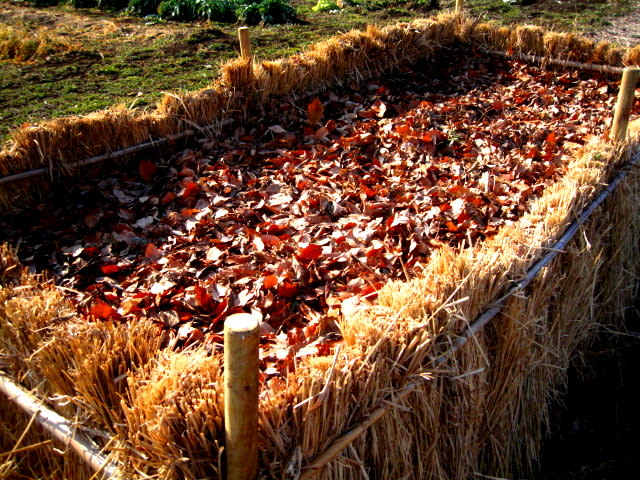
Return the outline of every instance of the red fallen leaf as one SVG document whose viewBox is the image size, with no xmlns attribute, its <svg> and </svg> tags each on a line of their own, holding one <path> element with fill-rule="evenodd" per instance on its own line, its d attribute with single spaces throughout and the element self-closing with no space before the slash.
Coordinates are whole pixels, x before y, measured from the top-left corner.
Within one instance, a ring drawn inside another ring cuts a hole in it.
<svg viewBox="0 0 640 480">
<path fill-rule="evenodd" d="M 161 199 L 161 204 L 166 205 L 170 203 L 177 198 L 177 195 L 173 192 L 167 192 Z"/>
<path fill-rule="evenodd" d="M 381 241 L 377 240 L 374 239 L 372 242 L 372 247 L 366 251 L 365 255 L 367 258 L 371 258 L 376 256 L 380 254 L 383 250 L 384 249 L 384 245 Z"/>
<path fill-rule="evenodd" d="M 311 125 L 315 124 L 321 120 L 324 115 L 324 107 L 320 100 L 316 98 L 307 106 L 308 120 Z"/>
<path fill-rule="evenodd" d="M 448 136 L 443 132 L 439 130 L 431 130 L 429 131 L 428 131 L 423 135 L 422 140 L 428 143 L 433 142 L 443 141 L 448 139 Z"/>
<path fill-rule="evenodd" d="M 106 320 L 119 317 L 117 311 L 112 307 L 106 303 L 101 301 L 98 301 L 93 305 L 89 311 L 89 316 L 96 318 L 94 319 Z"/>
<path fill-rule="evenodd" d="M 318 323 L 310 323 L 302 329 L 304 334 L 307 338 L 311 338 L 315 335 L 317 331 L 319 326 Z"/>
<path fill-rule="evenodd" d="M 178 174 L 179 177 L 195 177 L 196 174 L 194 170 L 190 168 L 186 167 L 184 167 Z"/>
<path fill-rule="evenodd" d="M 571 83 L 572 80 L 570 74 L 568 73 L 566 73 L 557 78 L 557 79 L 560 83 L 567 84 Z"/>
<path fill-rule="evenodd" d="M 317 349 L 317 355 L 322 357 L 323 356 L 327 356 L 332 354 L 333 352 L 333 348 L 332 344 L 324 343 L 325 342 L 320 342 L 315 345 Z"/>
<path fill-rule="evenodd" d="M 493 102 L 491 106 L 492 109 L 499 112 L 503 111 L 506 107 L 504 103 L 501 101 L 497 100 Z"/>
<path fill-rule="evenodd" d="M 180 213 L 183 217 L 187 218 L 192 216 L 200 212 L 200 210 L 199 209 L 185 208 L 183 209 L 181 209 Z"/>
<path fill-rule="evenodd" d="M 325 127 L 320 127 L 314 134 L 314 138 L 317 140 L 323 140 L 329 134 L 329 130 Z"/>
<path fill-rule="evenodd" d="M 457 232 L 459 229 L 453 222 L 449 221 L 447 221 L 446 224 L 447 227 L 450 232 Z"/>
<path fill-rule="evenodd" d="M 210 344 L 216 343 L 217 344 L 223 344 L 224 340 L 223 336 L 217 333 L 213 332 L 210 332 L 206 334 L 205 339 L 205 343 Z"/>
<path fill-rule="evenodd" d="M 398 125 L 395 127 L 395 131 L 399 134 L 404 137 L 408 136 L 412 131 L 412 129 L 409 125 L 405 124 L 400 124 L 402 125 Z"/>
<path fill-rule="evenodd" d="M 113 292 L 104 292 L 103 296 L 108 300 L 115 302 L 117 302 L 119 299 L 117 293 Z"/>
<path fill-rule="evenodd" d="M 121 307 L 122 314 L 125 315 L 132 313 L 139 312 L 141 309 L 139 305 L 144 298 L 128 298 L 122 302 Z"/>
<path fill-rule="evenodd" d="M 153 177 L 157 171 L 156 165 L 150 160 L 145 158 L 140 161 L 138 170 L 141 178 L 146 182 L 149 183 L 152 181 Z"/>
<path fill-rule="evenodd" d="M 224 297 L 218 304 L 215 309 L 212 316 L 211 325 L 215 324 L 226 316 L 231 314 L 231 312 L 228 312 L 227 309 L 229 302 L 228 297 Z"/>
<path fill-rule="evenodd" d="M 540 154 L 539 150 L 535 147 L 533 147 L 529 149 L 529 150 L 526 154 L 526 158 L 532 159 L 536 158 Z"/>
<path fill-rule="evenodd" d="M 373 118 L 377 115 L 377 112 L 373 109 L 370 109 L 366 110 L 361 110 L 357 112 L 357 113 L 360 118 L 366 118 L 364 119 Z"/>
<path fill-rule="evenodd" d="M 120 272 L 121 270 L 120 266 L 113 264 L 108 264 L 106 265 L 101 265 L 100 268 L 101 272 L 107 275 Z"/>
<path fill-rule="evenodd" d="M 93 246 L 88 246 L 83 249 L 83 253 L 90 256 L 97 256 L 100 252 L 100 248 Z"/>
<path fill-rule="evenodd" d="M 86 225 L 90 228 L 94 228 L 98 223 L 102 216 L 101 214 L 97 214 L 95 215 L 87 215 L 84 220 Z"/>
<path fill-rule="evenodd" d="M 286 280 L 279 284 L 277 292 L 279 296 L 286 298 L 290 298 L 295 297 L 298 293 L 298 287 L 294 284 Z"/>
<path fill-rule="evenodd" d="M 290 330 L 286 332 L 288 346 L 298 346 L 303 345 L 306 341 L 306 337 L 304 333 L 303 329 L 295 327 Z"/>
<path fill-rule="evenodd" d="M 207 289 L 199 285 L 195 285 L 195 296 L 196 302 L 198 306 L 206 311 L 212 311 L 216 308 L 216 304 L 212 297 L 207 290 Z"/>
<path fill-rule="evenodd" d="M 161 251 L 154 245 L 150 243 L 146 246 L 144 255 L 146 259 L 153 261 L 158 260 L 162 255 Z"/>
<path fill-rule="evenodd" d="M 267 275 L 267 276 L 263 278 L 263 286 L 265 289 L 269 289 L 273 287 L 278 284 L 278 278 L 274 275 Z"/>
<path fill-rule="evenodd" d="M 274 166 L 278 167 L 282 167 L 285 163 L 290 162 L 290 159 L 286 157 L 273 157 L 275 158 L 270 158 L 265 161 L 271 162 Z"/>
<path fill-rule="evenodd" d="M 184 346 L 186 348 L 191 346 L 195 344 L 204 343 L 205 339 L 204 333 L 198 329 L 192 329 L 185 341 Z"/>
<path fill-rule="evenodd" d="M 278 246 L 282 242 L 280 238 L 274 235 L 268 234 L 264 234 L 260 236 L 260 238 L 265 246 L 267 247 L 271 247 Z"/>
<path fill-rule="evenodd" d="M 549 145 L 556 145 L 557 143 L 557 139 L 555 134 L 556 133 L 552 131 L 552 132 L 548 134 L 545 140 L 545 144 L 546 143 Z"/>
<path fill-rule="evenodd" d="M 305 260 L 314 260 L 320 258 L 322 255 L 322 246 L 315 244 L 310 244 L 298 251 L 297 258 Z"/>
<path fill-rule="evenodd" d="M 361 189 L 364 194 L 369 198 L 375 197 L 377 193 L 376 190 L 373 189 L 367 186 L 366 184 L 362 183 L 361 184 Z"/>
<path fill-rule="evenodd" d="M 199 190 L 199 187 L 197 183 L 193 182 L 187 182 L 184 186 L 182 192 L 181 190 L 180 197 L 183 198 L 188 198 L 195 195 Z"/>
<path fill-rule="evenodd" d="M 394 214 L 388 218 L 385 222 L 388 227 L 392 229 L 399 226 L 404 225 L 408 225 L 410 222 L 409 218 L 405 216 L 400 215 L 400 216 Z"/>
</svg>

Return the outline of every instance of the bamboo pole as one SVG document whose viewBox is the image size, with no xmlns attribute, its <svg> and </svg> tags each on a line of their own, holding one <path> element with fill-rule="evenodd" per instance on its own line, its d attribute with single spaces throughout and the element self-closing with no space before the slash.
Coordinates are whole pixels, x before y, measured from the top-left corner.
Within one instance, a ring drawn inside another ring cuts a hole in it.
<svg viewBox="0 0 640 480">
<path fill-rule="evenodd" d="M 238 32 L 240 43 L 240 47 L 241 57 L 244 59 L 251 59 L 251 48 L 249 31 L 249 27 L 239 27 Z"/>
<path fill-rule="evenodd" d="M 229 316 L 225 321 L 224 332 L 224 397 L 226 444 L 226 480 L 254 480 L 257 476 L 257 462 L 258 458 L 257 437 L 258 413 L 258 359 L 259 333 L 259 319 L 251 314 L 241 313 Z"/>
<path fill-rule="evenodd" d="M 622 79 L 614 114 L 611 131 L 611 140 L 619 142 L 623 142 L 626 138 L 629 119 L 635 99 L 635 90 L 640 78 L 640 67 L 625 67 L 622 75 Z"/>
<path fill-rule="evenodd" d="M 182 140 L 195 135 L 200 131 L 206 131 L 210 129 L 216 129 L 233 123 L 233 119 L 225 119 L 225 120 L 200 127 L 196 130 L 188 129 L 182 132 L 124 148 L 120 150 L 105 153 L 67 164 L 66 167 L 70 169 L 91 165 L 108 160 L 112 160 L 142 152 L 149 149 L 158 148 L 176 141 Z M 6 184 L 35 177 L 47 175 L 52 175 L 51 169 L 43 167 L 1 177 L 0 178 L 0 185 Z"/>
<path fill-rule="evenodd" d="M 557 59 L 548 57 L 519 53 L 510 53 L 500 50 L 486 49 L 485 52 L 492 55 L 545 65 L 551 65 L 563 68 L 573 68 L 581 70 L 597 71 L 598 72 L 614 75 L 619 75 L 623 73 L 624 68 L 620 67 L 567 60 Z"/>
<path fill-rule="evenodd" d="M 95 471 L 99 473 L 100 478 L 123 478 L 117 466 L 111 462 L 103 455 L 98 447 L 69 421 L 55 412 L 43 406 L 40 400 L 5 376 L 0 373 L 0 391 L 6 395 L 10 401 L 19 407 L 28 415 L 34 418 L 37 423 L 55 438 L 71 449 L 86 463 Z"/>
<path fill-rule="evenodd" d="M 399 403 L 409 396 L 409 394 L 415 391 L 417 387 L 417 383 L 410 383 L 391 397 L 392 402 L 377 408 L 369 414 L 365 420 L 340 437 L 323 452 L 317 457 L 312 462 L 299 477 L 299 480 L 310 480 L 319 475 L 321 469 L 369 428 L 383 417 L 387 413 Z"/>
</svg>

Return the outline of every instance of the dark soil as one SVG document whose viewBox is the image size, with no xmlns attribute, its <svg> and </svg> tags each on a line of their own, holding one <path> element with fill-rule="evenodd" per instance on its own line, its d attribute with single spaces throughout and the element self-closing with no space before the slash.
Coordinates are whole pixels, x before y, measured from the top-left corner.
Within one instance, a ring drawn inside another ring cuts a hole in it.
<svg viewBox="0 0 640 480">
<path fill-rule="evenodd" d="M 573 368 L 570 373 L 568 391 L 564 407 L 558 410 L 552 420 L 551 436 L 541 453 L 541 470 L 537 478 L 541 480 L 600 480 L 630 478 L 637 478 L 637 467 L 640 459 L 640 396 L 637 381 L 640 364 L 640 316 L 637 304 L 626 320 L 626 333 L 602 334 L 592 349 L 584 368 Z"/>
</svg>

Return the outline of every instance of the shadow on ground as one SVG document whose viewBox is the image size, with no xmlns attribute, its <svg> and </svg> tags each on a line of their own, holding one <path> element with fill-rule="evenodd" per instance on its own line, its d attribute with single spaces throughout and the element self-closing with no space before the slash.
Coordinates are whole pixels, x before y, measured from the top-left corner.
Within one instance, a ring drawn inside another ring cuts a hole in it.
<svg viewBox="0 0 640 480">
<path fill-rule="evenodd" d="M 559 410 L 552 419 L 551 437 L 544 447 L 541 457 L 541 470 L 536 480 L 609 480 L 627 478 L 637 478 L 640 459 L 640 397 L 638 383 L 640 368 L 640 299 L 633 313 L 627 319 L 627 334 L 618 334 L 598 339 L 593 349 L 593 356 L 588 359 L 588 366 L 579 373 L 574 368 L 570 373 L 568 394 L 564 408 Z"/>
</svg>

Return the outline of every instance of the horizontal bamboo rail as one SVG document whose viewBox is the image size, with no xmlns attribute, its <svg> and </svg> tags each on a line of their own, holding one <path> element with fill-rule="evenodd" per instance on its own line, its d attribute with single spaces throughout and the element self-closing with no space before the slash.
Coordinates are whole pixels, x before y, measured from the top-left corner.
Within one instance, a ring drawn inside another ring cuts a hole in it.
<svg viewBox="0 0 640 480">
<path fill-rule="evenodd" d="M 135 145 L 111 152 L 105 153 L 67 164 L 64 168 L 71 169 L 87 166 L 106 161 L 120 158 L 145 151 L 149 149 L 158 148 L 166 144 L 185 139 L 195 135 L 201 131 L 216 129 L 231 124 L 234 120 L 230 119 L 226 119 L 222 121 L 203 126 L 197 130 L 189 129 L 183 131 L 177 134 L 171 135 Z M 6 184 L 31 178 L 52 174 L 49 168 L 42 167 L 15 174 L 0 177 L 0 185 Z"/>
<path fill-rule="evenodd" d="M 42 405 L 42 401 L 8 378 L 0 372 L 0 392 L 4 393 L 10 401 L 19 407 L 30 417 L 34 417 L 36 422 L 54 438 L 73 450 L 83 461 L 103 478 L 110 479 L 118 479 L 123 478 L 118 466 L 105 457 L 95 443 L 81 432 L 70 421 Z"/>
<path fill-rule="evenodd" d="M 545 65 L 552 65 L 564 68 L 574 68 L 580 70 L 594 71 L 607 74 L 618 75 L 623 73 L 625 67 L 619 67 L 574 61 L 557 59 L 546 57 L 520 53 L 511 53 L 500 50 L 484 49 L 485 52 L 492 55 Z"/>
</svg>

